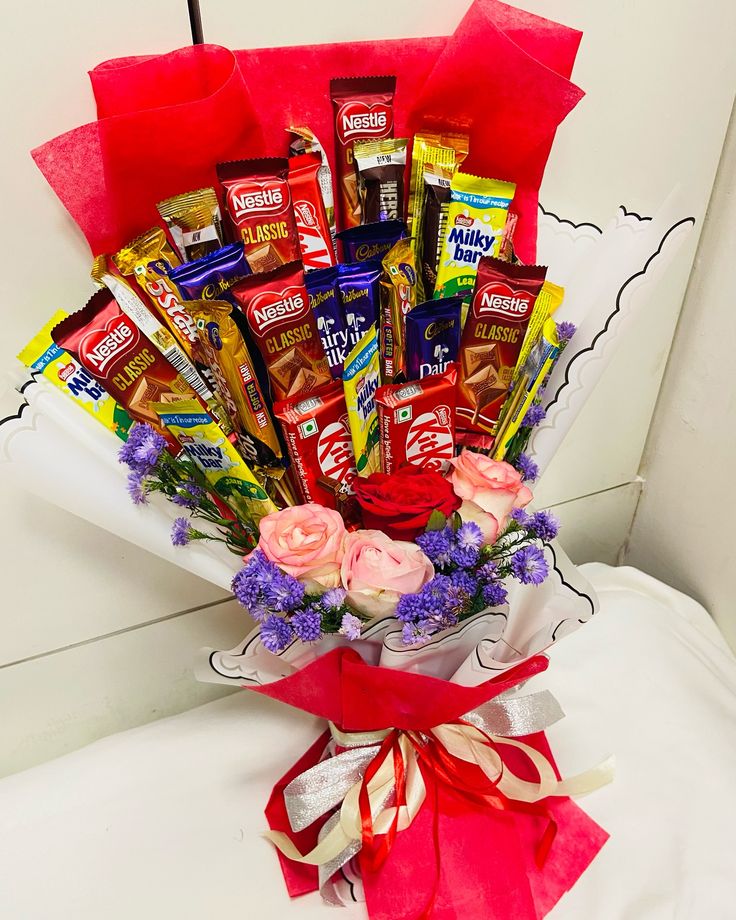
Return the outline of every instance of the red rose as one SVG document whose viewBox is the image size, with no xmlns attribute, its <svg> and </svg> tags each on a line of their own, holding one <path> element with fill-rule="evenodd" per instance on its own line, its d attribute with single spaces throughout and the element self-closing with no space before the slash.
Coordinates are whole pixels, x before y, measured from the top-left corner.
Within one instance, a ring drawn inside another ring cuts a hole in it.
<svg viewBox="0 0 736 920">
<path fill-rule="evenodd" d="M 353 482 L 354 492 L 363 511 L 364 526 L 369 529 L 380 529 L 393 539 L 411 541 L 425 530 L 430 514 L 436 509 L 448 518 L 460 506 L 461 500 L 456 496 L 450 483 L 440 473 L 413 465 L 407 465 L 390 474 L 374 473 L 365 478 L 357 477 Z"/>
</svg>

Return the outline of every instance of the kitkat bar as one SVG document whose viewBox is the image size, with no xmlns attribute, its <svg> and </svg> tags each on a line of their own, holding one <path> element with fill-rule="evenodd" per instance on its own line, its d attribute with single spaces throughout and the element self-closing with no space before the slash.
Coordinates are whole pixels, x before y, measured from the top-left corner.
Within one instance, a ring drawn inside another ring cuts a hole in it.
<svg viewBox="0 0 736 920">
<path fill-rule="evenodd" d="M 403 384 L 385 385 L 378 389 L 375 397 L 379 423 L 381 471 L 388 475 L 407 463 L 444 473 L 448 469 L 455 447 L 456 392 L 458 365 L 452 362 L 443 373 L 427 376 L 421 380 Z"/>
<path fill-rule="evenodd" d="M 458 427 L 472 431 L 494 434 L 500 413 L 505 401 L 537 297 L 545 279 L 546 267 L 516 265 L 491 257 L 482 257 L 479 263 L 475 286 L 460 345 L 460 369 L 457 398 Z"/>
<path fill-rule="evenodd" d="M 354 164 L 353 145 L 356 140 L 373 139 L 377 140 L 393 136 L 394 121 L 393 104 L 396 81 L 394 76 L 336 78 L 330 81 L 330 94 L 334 109 L 337 206 L 341 230 L 361 224 L 361 213 L 358 188 L 358 179 Z"/>
<path fill-rule="evenodd" d="M 288 181 L 289 163 L 286 158 L 273 157 L 242 160 L 217 164 L 217 176 L 223 188 L 227 213 L 236 239 L 243 239 L 246 258 L 253 273 L 269 271 L 281 265 L 300 258 L 299 240 L 291 203 L 291 196 Z"/>
<path fill-rule="evenodd" d="M 273 399 L 282 400 L 312 392 L 331 380 L 330 370 L 304 282 L 304 272 L 300 262 L 292 262 L 267 273 L 257 274 L 244 279 L 232 288 L 232 293 L 245 316 L 250 332 L 267 368 Z"/>
<path fill-rule="evenodd" d="M 337 263 L 327 215 L 319 182 L 319 173 L 322 166 L 322 159 L 320 153 L 307 153 L 289 158 L 288 182 L 291 193 L 293 211 L 297 228 L 302 261 L 306 271 L 329 267 Z"/>
<path fill-rule="evenodd" d="M 343 387 L 337 380 L 310 396 L 279 402 L 274 405 L 274 414 L 280 421 L 301 500 L 305 502 L 315 502 L 341 511 L 352 492 L 352 484 L 357 475 Z"/>
<path fill-rule="evenodd" d="M 157 414 L 151 407 L 153 403 L 168 402 L 178 399 L 195 399 L 195 393 L 186 381 L 160 353 L 148 338 L 121 309 L 108 290 L 100 290 L 93 295 L 83 309 L 67 317 L 52 330 L 52 338 L 59 347 L 68 351 L 135 420 L 148 423 L 166 437 L 168 443 L 177 453 L 179 448 L 175 440 L 161 425 Z"/>
</svg>

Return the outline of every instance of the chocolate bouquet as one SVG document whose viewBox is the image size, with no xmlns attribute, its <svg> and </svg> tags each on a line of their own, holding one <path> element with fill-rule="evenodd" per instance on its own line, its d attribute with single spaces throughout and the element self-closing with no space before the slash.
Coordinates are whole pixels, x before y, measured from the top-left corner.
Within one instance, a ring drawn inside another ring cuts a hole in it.
<svg viewBox="0 0 736 920">
<path fill-rule="evenodd" d="M 200 679 L 249 688 L 326 719 L 329 728 L 276 785 L 266 813 L 291 896 L 318 889 L 329 904 L 364 898 L 370 917 L 539 917 L 548 912 L 594 857 L 607 837 L 570 799 L 610 780 L 610 764 L 561 779 L 543 731 L 563 715 L 548 691 L 524 692 L 521 685 L 548 665 L 542 652 L 595 614 L 596 596 L 556 542 L 557 521 L 532 505 L 532 489 L 612 351 L 617 330 L 634 315 L 640 280 L 660 269 L 688 227 L 671 200 L 648 222 L 622 211 L 592 239 L 537 208 L 537 193 L 556 127 L 583 94 L 568 80 L 581 34 L 490 0 L 477 0 L 450 38 L 230 52 L 210 45 L 104 64 L 91 73 L 99 119 L 33 151 L 37 162 L 91 244 L 96 293 L 73 315 L 58 311 L 18 356 L 29 372 L 17 385 L 24 402 L 0 429 L 2 456 L 21 480 L 45 494 L 42 455 L 51 449 L 59 458 L 53 500 L 232 591 L 255 625 L 242 644 L 229 651 L 206 650 L 197 668 Z"/>
</svg>

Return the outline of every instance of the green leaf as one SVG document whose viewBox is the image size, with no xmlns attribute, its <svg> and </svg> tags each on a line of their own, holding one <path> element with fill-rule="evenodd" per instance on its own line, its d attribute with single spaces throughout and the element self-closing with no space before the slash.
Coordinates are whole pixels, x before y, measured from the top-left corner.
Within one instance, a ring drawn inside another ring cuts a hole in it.
<svg viewBox="0 0 736 920">
<path fill-rule="evenodd" d="M 431 512 L 424 532 L 443 530 L 447 523 L 446 516 L 436 509 Z"/>
<path fill-rule="evenodd" d="M 450 520 L 450 524 L 452 529 L 456 534 L 462 525 L 462 519 L 459 513 L 456 510 L 452 515 Z"/>
</svg>

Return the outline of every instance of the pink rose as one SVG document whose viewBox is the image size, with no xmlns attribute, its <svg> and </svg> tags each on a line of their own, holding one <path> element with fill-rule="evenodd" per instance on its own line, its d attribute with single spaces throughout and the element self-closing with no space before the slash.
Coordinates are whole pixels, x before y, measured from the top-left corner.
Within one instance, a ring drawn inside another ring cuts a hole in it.
<svg viewBox="0 0 736 920">
<path fill-rule="evenodd" d="M 337 511 L 329 509 L 314 502 L 286 508 L 263 517 L 260 522 L 260 536 L 258 547 L 268 559 L 275 563 L 287 573 L 302 580 L 312 580 L 325 587 L 336 587 L 339 583 L 339 573 L 344 551 L 346 532 L 342 518 Z"/>
<path fill-rule="evenodd" d="M 505 526 L 506 520 L 512 509 L 525 507 L 532 499 L 532 492 L 523 484 L 520 473 L 511 465 L 503 461 L 495 461 L 485 455 L 466 450 L 450 461 L 454 467 L 448 476 L 458 497 L 473 502 L 486 512 L 494 516 L 501 530 Z"/>
<path fill-rule="evenodd" d="M 380 530 L 360 530 L 347 535 L 345 543 L 345 551 L 341 567 L 342 586 L 349 592 L 347 599 L 355 608 L 369 616 L 393 615 L 400 595 L 419 591 L 434 575 L 433 565 L 419 547 L 412 543 L 393 540 Z"/>
</svg>

